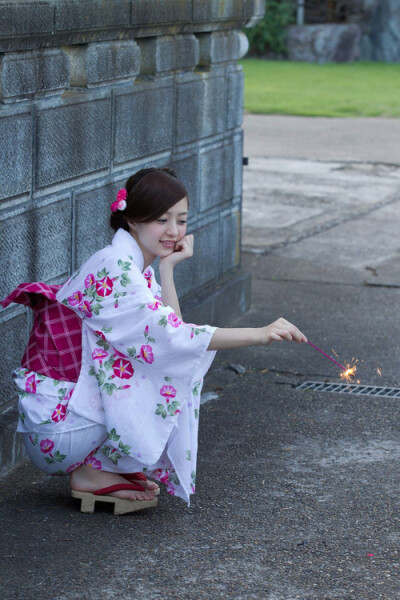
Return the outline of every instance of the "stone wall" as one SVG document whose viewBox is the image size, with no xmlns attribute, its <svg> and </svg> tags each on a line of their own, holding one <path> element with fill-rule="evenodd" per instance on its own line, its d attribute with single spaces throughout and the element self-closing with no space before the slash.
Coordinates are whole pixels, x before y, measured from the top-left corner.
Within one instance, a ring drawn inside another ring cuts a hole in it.
<svg viewBox="0 0 400 600">
<path fill-rule="evenodd" d="M 287 38 L 288 54 L 289 59 L 310 62 L 350 62 L 357 59 L 371 61 L 400 62 L 400 0 L 341 0 L 337 5 L 337 12 L 345 17 L 346 23 L 332 25 L 326 23 L 316 24 L 309 24 L 306 13 L 306 25 L 299 27 L 293 26 L 288 28 Z"/>
<path fill-rule="evenodd" d="M 361 48 L 361 58 L 364 60 L 372 60 L 388 62 L 400 62 L 400 4 L 399 0 L 380 0 L 371 7 L 369 14 L 370 16 L 365 25 Z"/>
<path fill-rule="evenodd" d="M 359 58 L 360 48 L 361 28 L 356 24 L 322 24 L 318 25 L 290 26 L 287 32 L 287 40 L 288 56 L 289 60 L 300 61 L 311 63 L 324 63 L 333 62 L 338 63 L 351 62 Z"/>
<path fill-rule="evenodd" d="M 239 30 L 263 17 L 264 0 L 62 0 L 0 0 L 0 247 L 2 271 L 0 299 L 9 293 L 19 282 L 40 280 L 50 283 L 61 283 L 83 260 L 110 240 L 109 205 L 130 174 L 145 166 L 172 166 L 190 190 L 190 231 L 194 233 L 198 255 L 179 268 L 177 284 L 187 319 L 221 325 L 249 307 L 250 277 L 240 270 L 240 239 L 242 152 L 243 73 L 236 61 L 247 51 L 246 38 Z M 0 399 L 4 412 L 0 462 L 4 470 L 21 458 L 22 448 L 14 443 L 16 411 L 10 371 L 19 364 L 31 325 L 30 311 L 13 305 L 0 313 L 2 357 L 0 372 L 2 384 Z"/>
</svg>

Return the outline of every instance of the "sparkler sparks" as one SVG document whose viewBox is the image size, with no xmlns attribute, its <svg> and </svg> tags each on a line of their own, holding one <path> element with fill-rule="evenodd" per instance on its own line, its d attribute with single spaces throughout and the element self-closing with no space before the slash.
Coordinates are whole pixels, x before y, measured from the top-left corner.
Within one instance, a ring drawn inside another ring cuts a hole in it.
<svg viewBox="0 0 400 600">
<path fill-rule="evenodd" d="M 357 369 L 357 368 L 355 365 L 351 367 L 348 364 L 347 366 L 348 368 L 343 372 L 340 374 L 340 378 L 343 380 L 348 379 L 349 381 L 352 376 L 353 378 L 355 373 Z"/>
<path fill-rule="evenodd" d="M 377 372 L 382 378 L 382 373 L 380 368 L 378 366 L 377 368 Z"/>
<path fill-rule="evenodd" d="M 343 380 L 351 380 L 351 377 L 354 377 L 357 370 L 357 368 L 356 363 L 359 361 L 353 358 L 351 362 L 346 364 L 346 370 L 340 374 L 340 378 Z"/>
<path fill-rule="evenodd" d="M 344 380 L 345 379 L 350 380 L 351 377 L 353 377 L 357 369 L 356 364 L 359 360 L 352 358 L 352 364 L 346 364 L 346 368 L 334 359 L 328 355 L 315 345 L 308 341 L 308 344 L 318 351 L 322 354 L 332 362 L 342 369 L 343 372 L 340 374 L 340 378 Z M 336 356 L 338 355 L 333 351 Z"/>
</svg>

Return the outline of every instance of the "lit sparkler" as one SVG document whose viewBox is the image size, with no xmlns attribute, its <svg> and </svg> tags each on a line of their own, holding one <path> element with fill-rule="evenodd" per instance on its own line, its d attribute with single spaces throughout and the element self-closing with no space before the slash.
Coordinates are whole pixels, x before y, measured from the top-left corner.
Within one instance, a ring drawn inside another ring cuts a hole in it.
<svg viewBox="0 0 400 600">
<path fill-rule="evenodd" d="M 344 372 L 340 374 L 340 378 L 344 380 L 345 379 L 350 379 L 350 378 L 355 376 L 355 373 L 357 369 L 357 367 L 354 363 L 351 367 L 349 363 L 345 366 L 347 367 L 345 371 Z"/>
<path fill-rule="evenodd" d="M 351 365 L 347 363 L 346 367 L 342 365 L 319 348 L 310 342 L 308 340 L 308 344 L 325 356 L 327 358 L 336 365 L 344 372 L 340 374 L 340 379 L 350 379 L 350 377 L 354 376 L 354 372 L 355 373 L 357 368 L 355 364 Z"/>
</svg>

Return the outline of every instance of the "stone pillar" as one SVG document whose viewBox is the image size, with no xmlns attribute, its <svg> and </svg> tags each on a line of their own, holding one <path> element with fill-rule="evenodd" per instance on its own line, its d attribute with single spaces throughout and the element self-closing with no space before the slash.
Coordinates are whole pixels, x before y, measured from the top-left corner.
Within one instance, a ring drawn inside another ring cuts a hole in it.
<svg viewBox="0 0 400 600">
<path fill-rule="evenodd" d="M 177 270 L 177 288 L 183 299 L 184 315 L 188 320 L 223 325 L 248 308 L 250 299 L 250 277 L 240 269 L 240 231 L 242 183 L 242 152 L 243 72 L 236 62 L 248 50 L 241 29 L 258 21 L 264 14 L 264 0 L 113 0 L 9 0 L 0 5 L 0 251 L 3 276 L 0 281 L 0 298 L 4 297 L 21 281 L 63 282 L 89 255 L 109 242 L 112 233 L 108 225 L 111 202 L 130 174 L 146 166 L 173 166 L 190 191 L 190 230 L 195 235 L 197 255 Z M 1 469 L 9 469 L 24 455 L 20 445 L 15 443 L 16 403 L 10 372 L 19 364 L 31 325 L 29 311 L 16 305 L 0 312 L 2 362 L 0 366 L 2 419 Z"/>
</svg>

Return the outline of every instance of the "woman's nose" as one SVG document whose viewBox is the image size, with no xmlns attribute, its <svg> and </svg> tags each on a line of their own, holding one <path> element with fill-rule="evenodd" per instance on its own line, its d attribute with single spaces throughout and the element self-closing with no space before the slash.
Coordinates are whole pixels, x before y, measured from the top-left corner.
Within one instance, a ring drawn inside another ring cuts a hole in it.
<svg viewBox="0 0 400 600">
<path fill-rule="evenodd" d="M 168 235 L 172 236 L 176 236 L 178 231 L 177 226 L 177 224 L 173 221 L 168 224 L 167 233 Z"/>
</svg>

